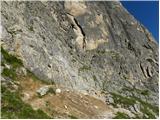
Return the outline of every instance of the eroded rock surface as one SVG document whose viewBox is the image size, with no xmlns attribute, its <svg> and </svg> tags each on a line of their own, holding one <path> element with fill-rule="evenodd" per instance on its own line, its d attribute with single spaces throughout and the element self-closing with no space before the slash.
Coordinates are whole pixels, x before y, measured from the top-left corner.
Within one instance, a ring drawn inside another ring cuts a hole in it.
<svg viewBox="0 0 160 120">
<path fill-rule="evenodd" d="M 158 106 L 158 69 L 159 65 L 158 60 L 158 45 L 147 29 L 141 24 L 131 15 L 127 12 L 119 2 L 108 1 L 100 2 L 52 2 L 46 1 L 42 2 L 38 1 L 30 2 L 7 2 L 3 1 L 1 11 L 2 29 L 3 32 L 1 40 L 2 45 L 10 54 L 14 54 L 23 61 L 25 67 L 34 73 L 40 78 L 42 79 L 61 86 L 79 91 L 85 91 L 89 94 L 94 96 L 105 97 L 105 94 L 96 94 L 98 93 L 105 92 L 111 94 L 109 99 L 112 105 L 117 103 L 112 103 L 116 101 L 114 98 L 118 94 L 120 98 L 134 98 L 134 102 L 139 101 L 144 101 L 155 106 Z M 137 105 L 133 103 L 133 105 L 125 106 L 121 105 L 119 109 L 125 108 L 130 110 L 131 106 Z M 135 111 L 139 111 L 140 107 L 135 107 Z M 139 112 L 135 112 L 136 116 Z"/>
</svg>

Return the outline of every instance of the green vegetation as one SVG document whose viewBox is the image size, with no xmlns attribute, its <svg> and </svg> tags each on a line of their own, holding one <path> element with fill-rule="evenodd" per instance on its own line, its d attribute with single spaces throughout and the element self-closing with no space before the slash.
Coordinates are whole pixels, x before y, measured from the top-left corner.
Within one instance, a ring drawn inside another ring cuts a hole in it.
<svg viewBox="0 0 160 120">
<path fill-rule="evenodd" d="M 23 66 L 23 64 L 21 60 L 16 58 L 16 57 L 7 53 L 8 52 L 4 50 L 2 46 L 1 48 L 1 52 L 4 58 L 4 61 L 1 62 L 6 63 L 7 63 L 11 65 L 12 65 L 13 68 L 17 68 L 18 67 Z"/>
<path fill-rule="evenodd" d="M 56 93 L 55 89 L 50 87 L 48 93 L 55 94 L 56 94 Z"/>
<path fill-rule="evenodd" d="M 151 111 L 146 108 L 148 107 L 143 107 L 145 108 L 141 108 L 141 112 L 147 115 L 149 117 L 143 116 L 143 119 L 152 118 L 152 119 L 156 117 L 152 114 L 154 113 L 149 112 Z"/>
<path fill-rule="evenodd" d="M 17 92 L 13 92 L 9 91 L 8 85 L 7 87 L 1 86 L 1 103 L 2 101 L 1 108 L 1 118 L 10 118 L 14 119 L 19 118 L 23 119 L 30 118 L 34 119 L 35 118 L 39 119 L 42 118 L 50 118 L 49 116 L 45 114 L 42 110 L 33 110 L 31 106 L 23 102 L 20 97 L 20 93 L 16 91 Z M 23 64 L 21 60 L 16 58 L 15 56 L 8 54 L 1 46 L 1 52 L 3 56 L 3 60 L 1 64 L 3 66 L 4 66 L 3 72 L 0 74 L 4 77 L 8 77 L 13 80 L 17 80 L 18 78 L 17 74 L 16 73 L 17 68 L 22 67 L 23 67 Z M 27 75 L 37 80 L 38 78 L 32 73 L 28 70 L 27 71 Z M 9 68 L 5 67 L 5 65 L 9 65 L 11 67 Z"/>
<path fill-rule="evenodd" d="M 49 101 L 46 101 L 45 105 L 46 105 L 48 108 L 50 104 Z"/>
<path fill-rule="evenodd" d="M 34 32 L 33 26 L 30 26 L 28 29 L 33 32 Z"/>
<path fill-rule="evenodd" d="M 146 90 L 143 90 L 135 88 L 124 87 L 122 90 L 124 91 L 135 92 L 142 95 L 147 96 L 150 94 L 149 90 L 145 89 Z"/>
<path fill-rule="evenodd" d="M 0 74 L 3 76 L 5 76 L 10 78 L 14 80 L 16 79 L 16 73 L 14 69 L 10 69 L 4 68 L 2 73 Z"/>
<path fill-rule="evenodd" d="M 112 105 L 115 107 L 117 107 L 118 104 L 124 105 L 125 107 L 129 107 L 130 105 L 134 105 L 135 102 L 137 102 L 133 99 L 126 97 L 124 97 L 115 93 L 111 93 L 113 97 L 114 101 L 114 103 Z"/>
<path fill-rule="evenodd" d="M 79 71 L 91 70 L 91 67 L 89 66 L 84 65 L 83 67 L 79 68 Z"/>
<path fill-rule="evenodd" d="M 31 119 L 36 119 L 51 118 L 41 110 L 33 110 L 31 106 L 27 104 L 22 101 L 18 92 L 11 92 L 8 90 L 3 86 L 1 86 L 2 97 L 1 112 L 1 118 L 6 119 L 6 118 L 11 119 L 11 118 L 14 119 L 19 118 L 24 119 L 33 118 Z"/>
<path fill-rule="evenodd" d="M 141 94 L 145 96 L 148 96 L 149 94 L 149 90 L 141 90 L 140 93 Z"/>
<path fill-rule="evenodd" d="M 16 73 L 16 69 L 22 66 L 23 66 L 23 64 L 21 60 L 16 58 L 15 56 L 8 54 L 9 53 L 2 48 L 4 47 L 1 47 L 1 52 L 3 56 L 4 57 L 2 62 L 1 65 L 4 66 L 5 66 L 5 64 L 10 66 L 10 68 L 5 68 L 7 67 L 4 68 L 2 73 L 0 74 L 3 76 L 8 77 L 13 80 L 16 80 L 16 75 L 17 77 Z"/>
<path fill-rule="evenodd" d="M 135 97 L 133 98 L 140 102 L 142 106 L 141 107 L 141 112 L 147 115 L 149 119 L 150 118 L 155 119 L 155 117 L 151 111 L 153 111 L 157 116 L 159 113 L 159 108 L 156 106 L 150 104 L 141 100 L 141 99 Z M 143 116 L 143 118 L 148 118 L 144 116 Z"/>
<path fill-rule="evenodd" d="M 154 112 L 154 113 L 158 115 L 159 114 L 159 110 L 157 106 L 152 105 L 144 101 L 143 101 L 140 99 L 134 96 L 130 97 L 126 97 L 119 95 L 115 93 L 111 93 L 113 97 L 114 101 L 114 103 L 112 105 L 115 107 L 117 107 L 118 103 L 119 104 L 125 108 L 129 108 L 127 107 L 132 106 L 137 103 L 135 102 L 137 101 L 141 104 L 140 109 L 143 114 L 144 114 L 143 118 L 150 118 L 154 119 L 155 118 L 155 114 L 154 116 L 153 113 Z M 144 116 L 146 115 L 149 117 Z M 150 111 L 154 111 L 153 112 L 152 112 Z"/>
<path fill-rule="evenodd" d="M 112 119 L 130 119 L 130 117 L 126 114 L 121 112 L 117 112 L 115 117 Z"/>
<path fill-rule="evenodd" d="M 16 80 L 17 75 L 16 74 L 16 69 L 20 67 L 23 67 L 23 64 L 21 60 L 10 54 L 7 54 L 9 53 L 2 48 L 4 47 L 1 47 L 1 52 L 4 58 L 1 64 L 2 66 L 6 66 L 4 65 L 7 64 L 11 66 L 11 67 L 10 69 L 6 68 L 5 67 L 1 75 L 7 77 L 11 78 L 12 80 Z M 34 80 L 40 80 L 37 76 L 27 69 L 27 76 L 32 78 Z M 49 82 L 44 81 L 46 80 L 42 80 L 40 81 L 46 84 L 49 84 Z M 53 80 L 52 83 L 53 84 L 54 84 Z"/>
<path fill-rule="evenodd" d="M 93 75 L 93 79 L 95 82 L 99 82 L 98 81 L 95 75 Z"/>
</svg>

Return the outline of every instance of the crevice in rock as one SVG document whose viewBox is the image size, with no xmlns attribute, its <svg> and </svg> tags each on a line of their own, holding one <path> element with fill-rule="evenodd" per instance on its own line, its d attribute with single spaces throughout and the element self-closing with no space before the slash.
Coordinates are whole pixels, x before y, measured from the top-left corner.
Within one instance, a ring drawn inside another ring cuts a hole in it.
<svg viewBox="0 0 160 120">
<path fill-rule="evenodd" d="M 151 77 L 152 75 L 151 70 L 149 68 L 148 66 L 146 70 L 148 77 Z"/>
<path fill-rule="evenodd" d="M 140 67 L 143 74 L 145 78 L 147 78 L 146 74 L 141 63 L 140 62 Z"/>
<path fill-rule="evenodd" d="M 86 36 L 82 28 L 78 22 L 74 17 L 74 16 L 68 13 L 67 14 L 70 19 L 71 19 L 73 23 L 71 24 L 73 29 L 74 29 L 75 34 L 76 32 L 77 37 L 76 41 L 77 41 L 81 48 L 85 50 L 86 46 Z"/>
<path fill-rule="evenodd" d="M 158 65 L 158 63 L 155 59 L 149 58 L 146 59 L 146 60 L 151 63 L 153 62 L 154 63 L 157 65 Z"/>
<path fill-rule="evenodd" d="M 51 68 L 52 67 L 51 64 L 48 64 L 48 68 Z"/>
<path fill-rule="evenodd" d="M 148 65 L 142 66 L 144 65 L 140 63 L 140 67 L 142 71 L 143 75 L 144 73 L 145 78 L 149 78 L 153 76 L 153 74 L 152 69 L 150 65 Z"/>
</svg>

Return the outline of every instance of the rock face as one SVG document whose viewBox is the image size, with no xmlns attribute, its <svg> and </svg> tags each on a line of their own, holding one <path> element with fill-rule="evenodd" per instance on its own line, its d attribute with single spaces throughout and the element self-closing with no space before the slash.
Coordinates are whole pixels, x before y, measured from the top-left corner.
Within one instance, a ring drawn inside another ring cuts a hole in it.
<svg viewBox="0 0 160 120">
<path fill-rule="evenodd" d="M 22 59 L 25 67 L 34 73 L 40 78 L 57 84 L 65 87 L 77 90 L 94 91 L 92 92 L 100 91 L 104 91 L 111 94 L 114 93 L 121 95 L 123 97 L 135 97 L 153 105 L 158 106 L 158 64 L 158 45 L 148 30 L 131 15 L 127 12 L 119 2 L 108 1 L 100 2 L 46 2 L 4 2 L 2 4 L 1 16 L 2 24 L 2 30 L 3 32 L 1 41 L 4 48 L 11 53 Z M 110 98 L 109 100 L 115 101 Z"/>
</svg>

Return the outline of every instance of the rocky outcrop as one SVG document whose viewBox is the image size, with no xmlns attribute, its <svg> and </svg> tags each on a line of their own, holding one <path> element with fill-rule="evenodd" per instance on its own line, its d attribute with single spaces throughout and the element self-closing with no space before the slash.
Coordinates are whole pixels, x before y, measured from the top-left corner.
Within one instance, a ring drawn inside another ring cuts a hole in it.
<svg viewBox="0 0 160 120">
<path fill-rule="evenodd" d="M 90 2 L 56 2 L 46 1 L 42 2 L 38 1 L 32 2 L 27 1 L 17 2 L 7 2 L 3 1 L 1 11 L 2 29 L 3 33 L 1 39 L 2 45 L 9 53 L 15 55 L 22 60 L 25 67 L 37 75 L 36 76 L 51 83 L 53 82 L 61 86 L 79 91 L 87 91 L 90 95 L 98 96 L 98 92 L 104 92 L 110 94 L 109 100 L 112 104 L 121 104 L 121 107 L 130 110 L 130 106 L 136 106 L 137 101 L 141 103 L 144 101 L 151 105 L 158 106 L 158 66 L 159 68 L 158 59 L 158 45 L 147 29 L 141 24 L 131 15 L 126 11 L 120 3 L 116 1 Z M 125 99 L 130 100 L 134 98 L 134 105 L 125 106 L 122 101 L 119 103 L 115 103 L 116 96 Z"/>
</svg>

